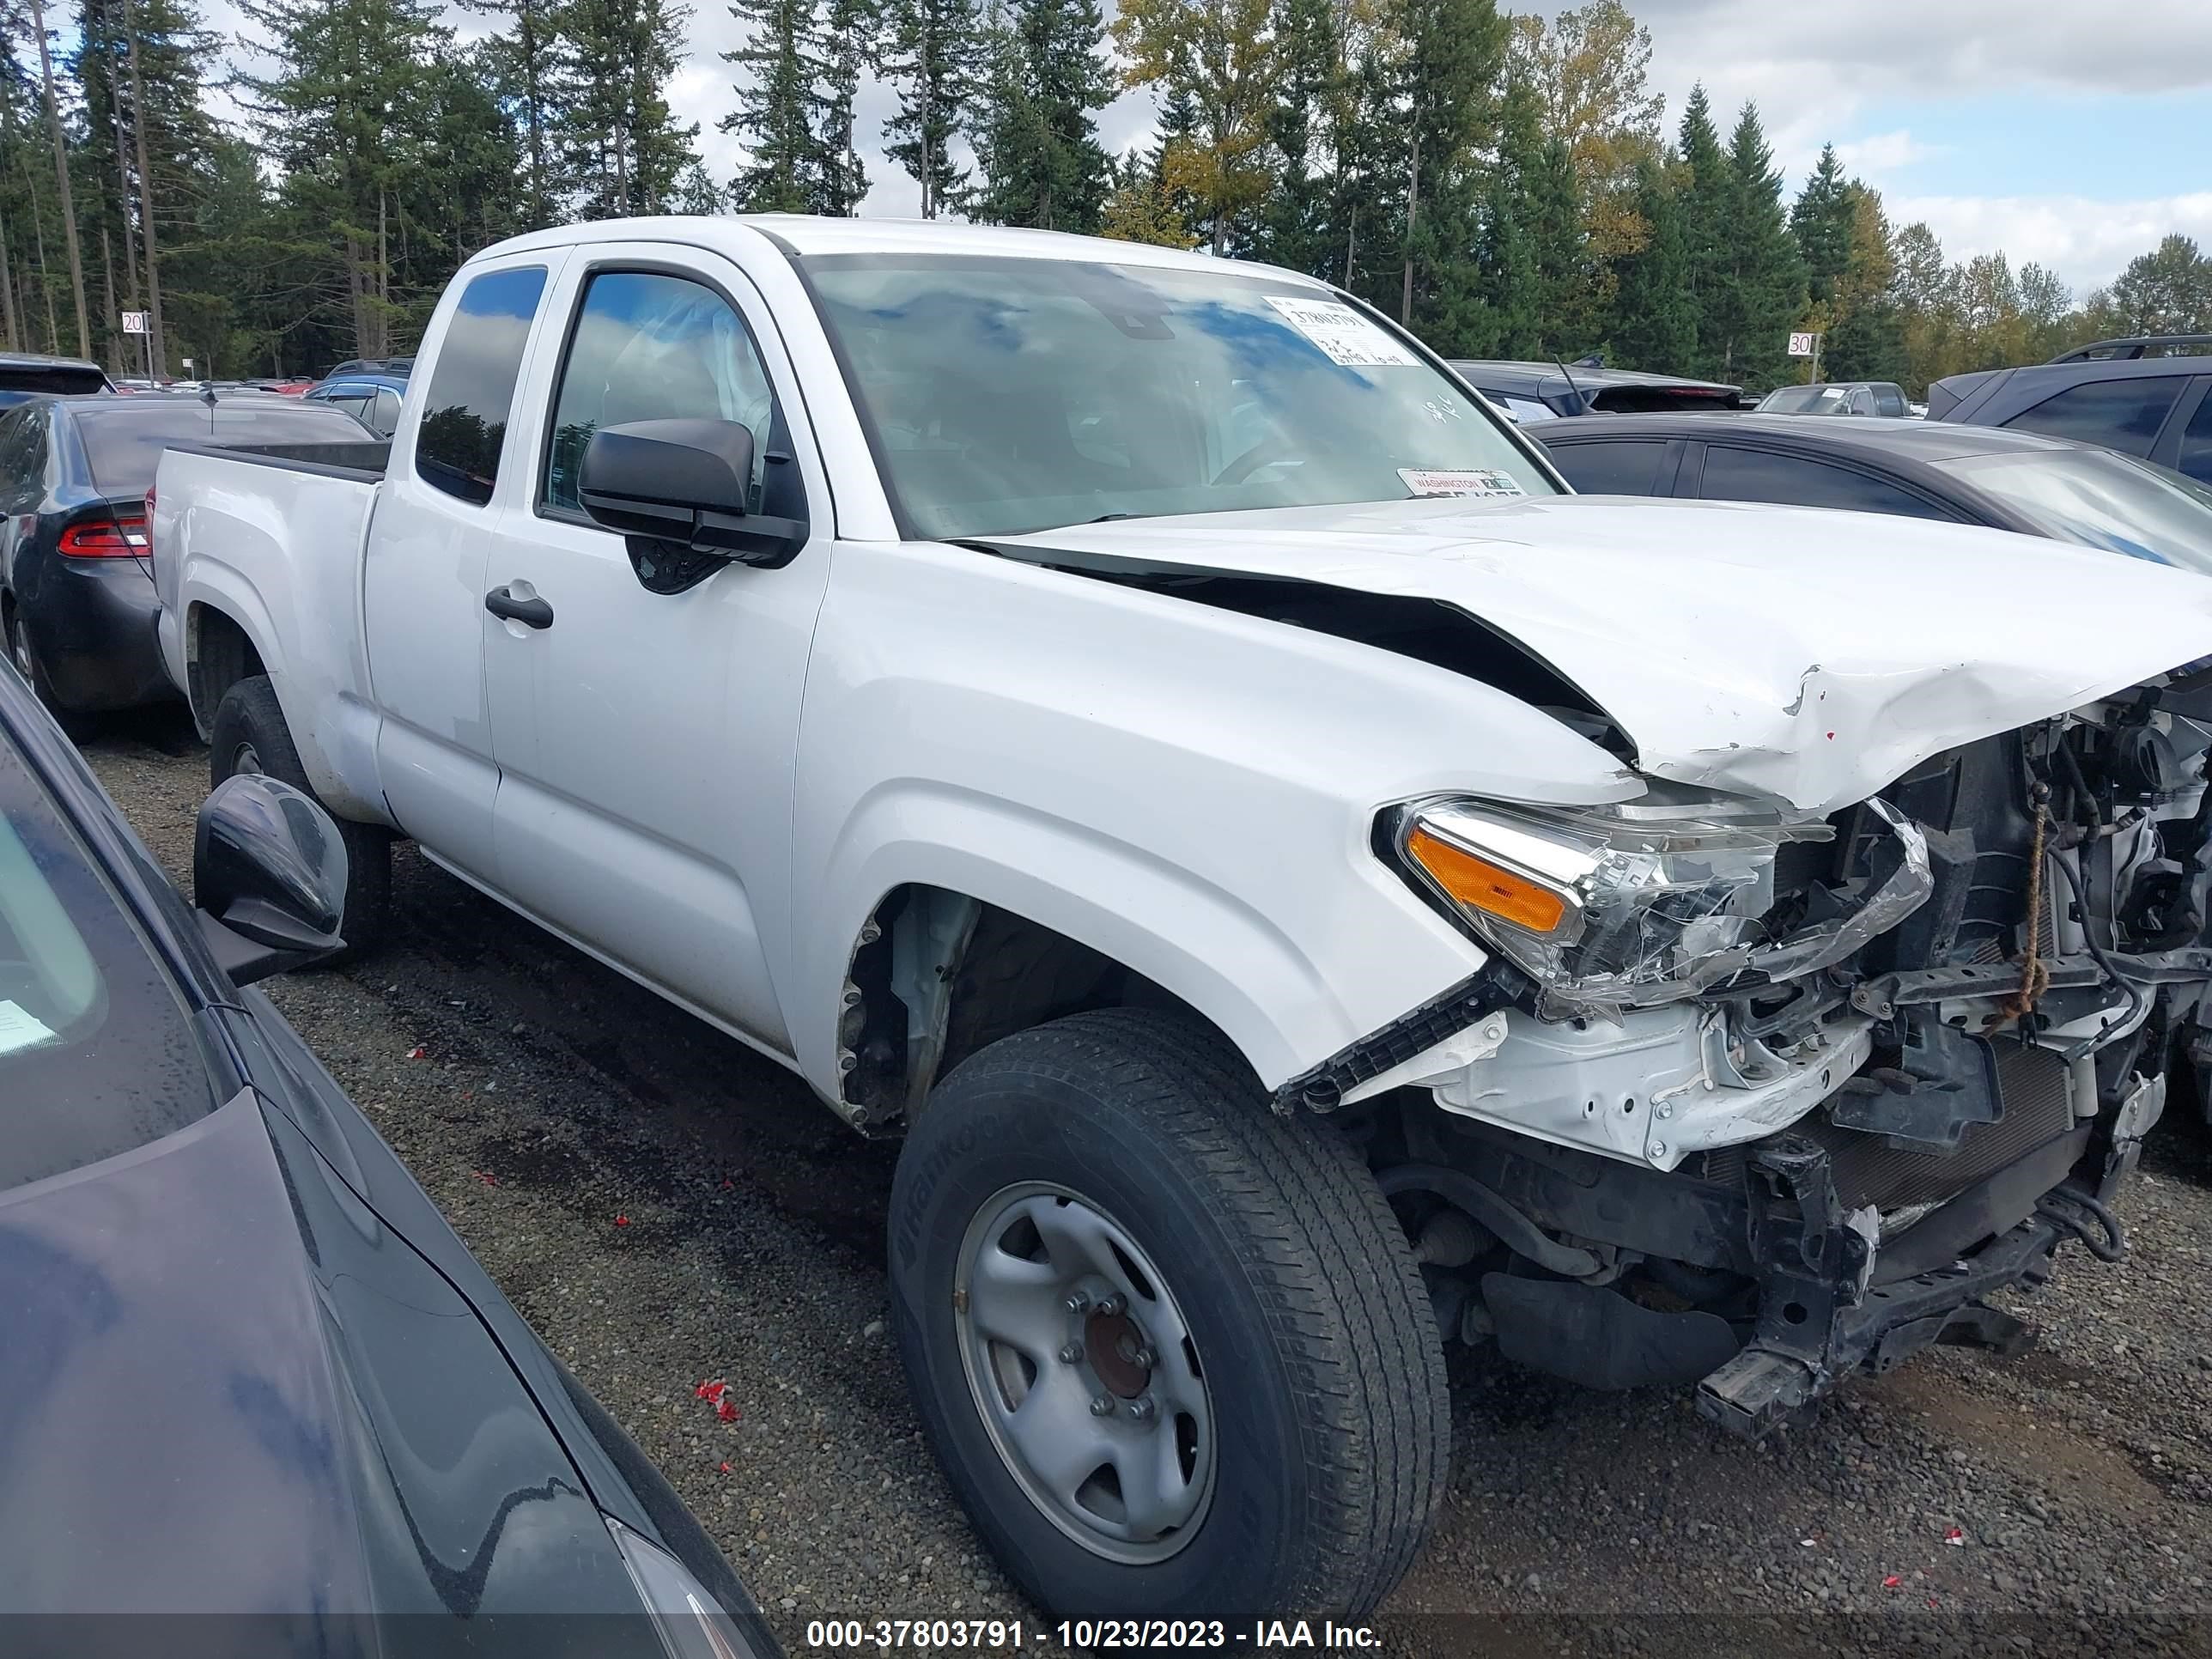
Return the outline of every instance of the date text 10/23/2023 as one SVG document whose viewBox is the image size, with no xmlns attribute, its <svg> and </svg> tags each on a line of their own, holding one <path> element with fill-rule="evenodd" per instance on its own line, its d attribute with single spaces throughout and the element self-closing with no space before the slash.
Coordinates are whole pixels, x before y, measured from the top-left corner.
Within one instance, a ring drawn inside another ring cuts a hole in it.
<svg viewBox="0 0 2212 1659">
<path fill-rule="evenodd" d="M 1309 1650 L 1368 1650 L 1381 1647 L 1380 1635 L 1370 1626 L 1304 1620 L 1267 1620 L 1237 1626 L 1220 1620 L 1080 1620 L 1040 1625 L 1014 1619 L 903 1619 L 811 1620 L 805 1632 L 809 1650 L 1018 1651 L 1026 1650 L 1094 1651 L 1110 1650 L 1243 1650 L 1259 1652 Z"/>
</svg>

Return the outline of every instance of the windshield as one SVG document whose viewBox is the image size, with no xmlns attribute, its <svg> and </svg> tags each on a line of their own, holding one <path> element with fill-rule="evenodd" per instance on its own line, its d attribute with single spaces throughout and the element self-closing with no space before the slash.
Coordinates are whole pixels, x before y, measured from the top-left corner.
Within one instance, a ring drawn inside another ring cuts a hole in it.
<svg viewBox="0 0 2212 1659">
<path fill-rule="evenodd" d="M 1850 388 L 1828 386 L 1808 386 L 1781 388 L 1770 393 L 1758 406 L 1759 412 L 1787 413 L 1845 413 L 1850 399 Z"/>
<path fill-rule="evenodd" d="M 0 1190 L 91 1164 L 157 1139 L 209 1113 L 217 1102 L 187 1013 L 161 965 L 13 746 L 0 736 Z"/>
<path fill-rule="evenodd" d="M 2086 447 L 1992 453 L 1935 462 L 1936 467 L 1996 497 L 2057 538 L 2212 575 L 2212 492 L 2188 478 L 2112 452 Z"/>
<path fill-rule="evenodd" d="M 1022 258 L 875 255 L 810 258 L 803 261 L 908 533 L 936 539 L 1005 534 L 1103 519 L 1455 495 L 1500 497 L 1559 492 L 1497 419 L 1398 336 L 1313 286 L 1265 275 Z"/>
</svg>

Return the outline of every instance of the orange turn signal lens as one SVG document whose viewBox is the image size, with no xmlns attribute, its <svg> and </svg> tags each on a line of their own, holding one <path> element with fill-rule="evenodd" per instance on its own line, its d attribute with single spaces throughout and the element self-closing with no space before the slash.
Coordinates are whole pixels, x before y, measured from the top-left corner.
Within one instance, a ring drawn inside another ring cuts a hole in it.
<svg viewBox="0 0 2212 1659">
<path fill-rule="evenodd" d="M 1567 916 L 1567 901 L 1560 893 L 1470 853 L 1417 826 L 1407 839 L 1407 852 L 1451 899 L 1459 903 L 1540 934 L 1556 931 Z"/>
</svg>

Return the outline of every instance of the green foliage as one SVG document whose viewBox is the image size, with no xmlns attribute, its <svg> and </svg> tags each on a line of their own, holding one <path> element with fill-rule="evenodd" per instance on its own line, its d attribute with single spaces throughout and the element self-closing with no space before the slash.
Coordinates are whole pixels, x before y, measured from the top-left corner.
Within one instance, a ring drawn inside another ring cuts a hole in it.
<svg viewBox="0 0 2212 1659">
<path fill-rule="evenodd" d="M 1696 360 L 1699 316 L 1691 289 L 1689 253 L 1681 194 L 1662 162 L 1648 159 L 1638 167 L 1633 195 L 1634 207 L 1648 228 L 1644 246 L 1621 261 L 1611 337 L 1615 367 L 1681 373 L 1679 366 Z"/>
<path fill-rule="evenodd" d="M 323 368 L 338 358 L 410 349 L 453 268 L 476 250 L 519 231 L 595 216 L 738 209 L 854 213 L 866 193 L 859 94 L 872 72 L 898 100 L 884 135 L 892 164 L 921 185 L 925 210 L 1253 256 L 1339 282 L 1454 356 L 1571 356 L 1601 349 L 1618 362 L 1767 386 L 1808 372 L 1783 356 L 1790 331 L 1820 330 L 1830 377 L 1900 380 L 1916 392 L 1941 375 L 2041 358 L 2103 334 L 2212 330 L 2212 258 L 2176 234 L 2079 302 L 2050 271 L 1990 252 L 1954 264 L 1924 224 L 1897 227 L 1829 148 L 1787 209 L 1757 112 L 1747 105 L 1724 142 L 1701 87 L 1687 100 L 1668 151 L 1647 74 L 1652 41 L 1620 0 L 1583 0 L 1542 18 L 1501 16 L 1495 0 L 1120 0 L 1110 58 L 1100 1 L 909 0 L 727 0 L 744 28 L 722 129 L 740 139 L 744 159 L 726 191 L 669 101 L 692 16 L 688 0 L 459 0 L 489 32 L 464 44 L 439 0 L 243 0 L 248 66 L 223 83 L 244 121 L 227 128 L 210 113 L 211 76 L 225 50 L 185 0 L 43 0 L 0 7 L 0 337 L 15 349 L 74 351 L 80 286 L 93 354 L 128 373 L 153 343 L 161 368 L 228 375 Z M 1159 99 L 1155 142 L 1114 164 L 1098 145 L 1097 116 L 1125 83 Z M 58 119 L 48 120 L 35 15 L 43 8 Z M 121 335 L 120 311 L 151 310 L 158 340 Z"/>
<path fill-rule="evenodd" d="M 962 204 L 971 216 L 994 223 L 1079 232 L 1096 231 L 1110 185 L 1110 161 L 1096 139 L 1093 117 L 1114 97 L 1115 83 L 1103 53 L 1104 20 L 1097 0 L 995 0 L 983 26 L 984 82 L 970 131 L 981 179 Z"/>
<path fill-rule="evenodd" d="M 968 180 L 968 169 L 957 162 L 951 151 L 982 70 L 982 46 L 974 0 L 885 0 L 879 68 L 898 93 L 898 111 L 884 125 L 887 155 L 921 186 L 921 216 L 930 219 L 960 198 Z"/>
<path fill-rule="evenodd" d="M 732 185 L 732 201 L 741 210 L 804 213 L 820 210 L 826 188 L 815 122 L 823 101 L 817 91 L 819 41 L 814 0 L 732 0 L 728 10 L 750 32 L 746 44 L 721 56 L 738 69 L 735 109 L 720 123 L 720 130 L 740 137 L 750 155 Z"/>
</svg>

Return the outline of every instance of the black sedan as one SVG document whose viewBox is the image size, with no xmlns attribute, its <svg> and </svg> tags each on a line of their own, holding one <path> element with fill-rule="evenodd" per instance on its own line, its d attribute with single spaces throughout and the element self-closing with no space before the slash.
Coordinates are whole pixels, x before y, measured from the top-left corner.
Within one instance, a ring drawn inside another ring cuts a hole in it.
<svg viewBox="0 0 2212 1659">
<path fill-rule="evenodd" d="M 1872 417 L 1838 416 L 1813 422 L 1789 415 L 1591 417 L 1531 429 L 1577 492 L 1764 502 L 1847 509 L 1987 526 L 2089 546 L 2212 574 L 2212 491 L 2181 476 L 2101 447 L 2011 429 Z"/>
<path fill-rule="evenodd" d="M 394 1156 L 263 995 L 240 984 L 326 952 L 338 943 L 345 855 L 333 824 L 307 796 L 259 775 L 228 779 L 201 809 L 195 866 L 198 913 L 185 908 L 18 675 L 0 665 L 0 1622 L 9 1653 L 170 1650 L 311 1656 L 441 1653 L 748 1659 L 777 1651 L 747 1593 L 671 1488 L 501 1295 Z"/>
<path fill-rule="evenodd" d="M 155 633 L 160 609 L 147 556 L 145 501 L 162 451 L 175 441 L 211 441 L 245 446 L 360 442 L 365 434 L 360 422 L 335 408 L 259 394 L 212 401 L 194 393 L 37 398 L 0 416 L 0 627 L 11 660 L 67 726 L 94 713 L 176 697 Z"/>
</svg>

